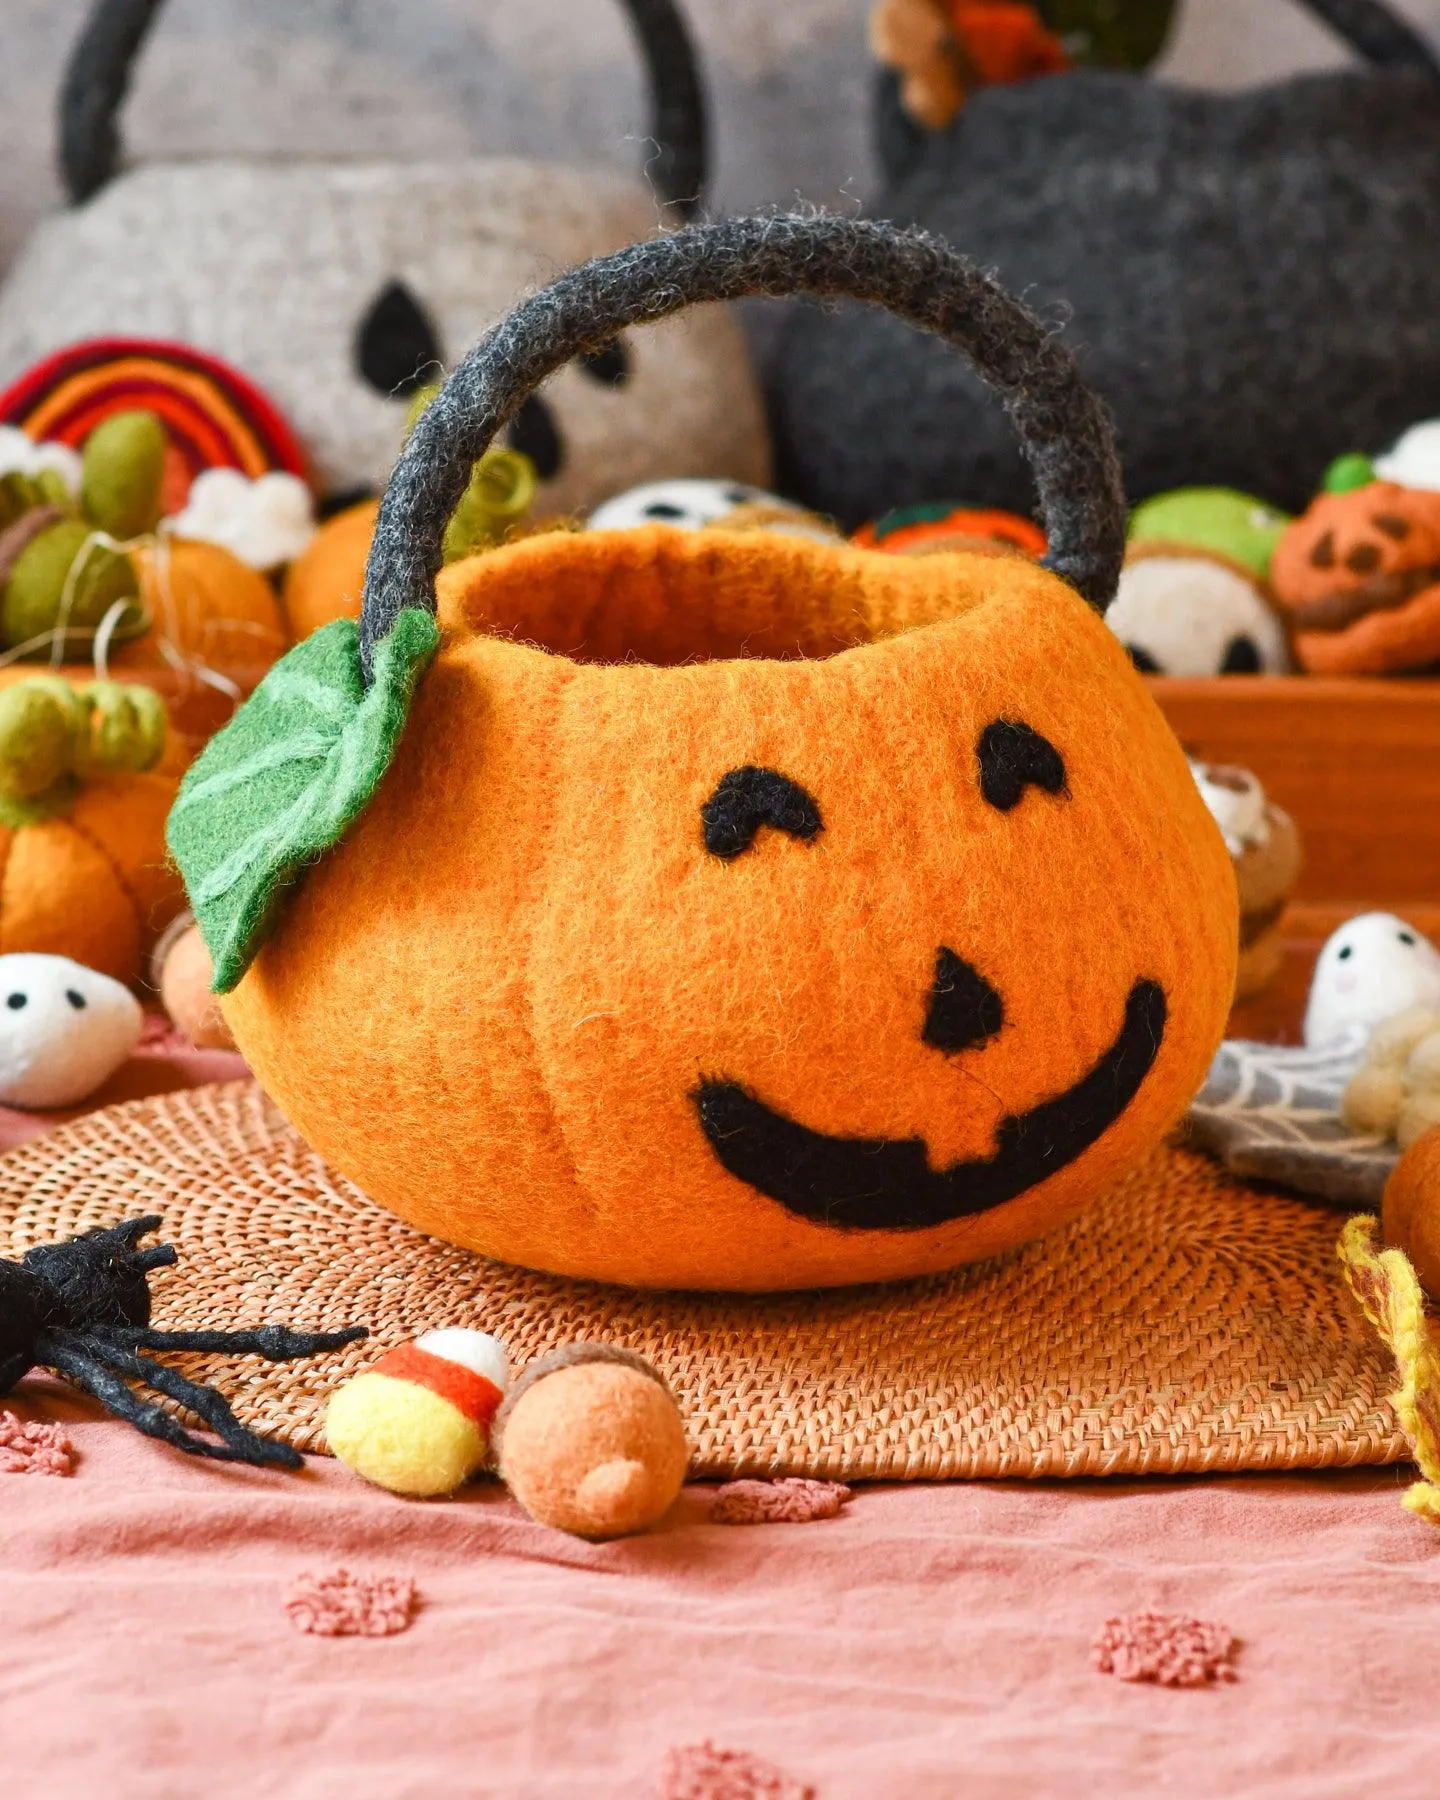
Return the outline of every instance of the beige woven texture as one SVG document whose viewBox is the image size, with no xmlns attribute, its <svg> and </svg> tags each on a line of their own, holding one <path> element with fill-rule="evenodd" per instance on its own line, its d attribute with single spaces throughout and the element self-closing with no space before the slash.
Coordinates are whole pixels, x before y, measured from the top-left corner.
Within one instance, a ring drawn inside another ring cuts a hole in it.
<svg viewBox="0 0 1440 1800">
<path fill-rule="evenodd" d="M 367 1323 L 372 1341 L 311 1362 L 272 1366 L 250 1358 L 180 1360 L 223 1388 L 245 1422 L 308 1450 L 321 1449 L 324 1398 L 338 1381 L 425 1329 L 464 1324 L 500 1334 L 518 1365 L 580 1336 L 607 1339 L 648 1355 L 672 1385 L 688 1423 L 696 1474 L 895 1479 L 1120 1475 L 1345 1466 L 1403 1460 L 1407 1448 L 1385 1396 L 1395 1382 L 1389 1357 L 1345 1288 L 1335 1253 L 1335 1215 L 1295 1200 L 1250 1190 L 1203 1157 L 1171 1148 L 1158 1153 L 1082 1220 L 1000 1261 L 894 1286 L 763 1297 L 646 1294 L 545 1277 L 496 1264 L 428 1238 L 389 1216 L 321 1162 L 249 1081 L 127 1104 L 86 1118 L 0 1158 L 0 1254 L 147 1211 L 161 1212 L 181 1264 L 154 1279 L 157 1324 L 198 1329 L 283 1322 L 308 1329 Z"/>
</svg>

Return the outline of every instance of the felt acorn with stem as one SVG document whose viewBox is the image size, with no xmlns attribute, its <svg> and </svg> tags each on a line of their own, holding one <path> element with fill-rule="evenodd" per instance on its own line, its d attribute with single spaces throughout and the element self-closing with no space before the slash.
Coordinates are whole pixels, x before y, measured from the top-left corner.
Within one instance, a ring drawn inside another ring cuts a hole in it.
<svg viewBox="0 0 1440 1800">
<path fill-rule="evenodd" d="M 417 422 L 380 508 L 360 622 L 331 623 L 289 653 L 189 771 L 168 828 L 237 1044 L 267 1090 L 316 1149 L 379 1202 L 431 1233 L 530 1268 L 646 1286 L 764 1290 L 865 1282 L 949 1267 L 1023 1242 L 1081 1211 L 1158 1142 L 1197 1089 L 1222 1035 L 1234 986 L 1239 915 L 1231 860 L 1170 729 L 1104 619 L 1124 553 L 1125 509 L 1108 416 L 1050 330 L 986 274 L 931 237 L 853 218 L 762 216 L 661 235 L 564 275 L 482 339 Z M 710 300 L 799 292 L 876 302 L 967 355 L 997 390 L 1034 464 L 1048 546 L 1045 561 L 965 551 L 915 558 L 780 532 L 665 527 L 532 535 L 444 566 L 444 535 L 476 461 L 552 370 L 636 327 Z"/>
<path fill-rule="evenodd" d="M 146 953 L 183 902 L 179 884 L 164 855 L 164 820 L 176 793 L 176 782 L 156 769 L 165 749 L 167 723 L 164 703 L 151 688 L 98 680 L 78 686 L 59 676 L 35 674 L 0 688 L 0 849 L 6 873 L 0 908 L 0 952 L 28 951 L 67 956 L 129 985 L 140 979 Z"/>
</svg>

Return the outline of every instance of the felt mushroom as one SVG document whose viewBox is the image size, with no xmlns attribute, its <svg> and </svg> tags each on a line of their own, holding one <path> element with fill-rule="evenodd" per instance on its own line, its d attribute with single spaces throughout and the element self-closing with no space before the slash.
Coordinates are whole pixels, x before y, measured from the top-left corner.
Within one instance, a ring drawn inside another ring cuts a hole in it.
<svg viewBox="0 0 1440 1800">
<path fill-rule="evenodd" d="M 1268 799 L 1261 783 L 1250 771 L 1232 765 L 1192 763 L 1192 772 L 1207 806 L 1220 829 L 1234 864 L 1240 908 L 1240 948 L 1236 987 L 1236 999 L 1249 997 L 1264 988 L 1278 974 L 1282 959 L 1281 927 L 1285 907 L 1298 879 L 1303 859 L 1299 830 L 1289 815 Z"/>
</svg>

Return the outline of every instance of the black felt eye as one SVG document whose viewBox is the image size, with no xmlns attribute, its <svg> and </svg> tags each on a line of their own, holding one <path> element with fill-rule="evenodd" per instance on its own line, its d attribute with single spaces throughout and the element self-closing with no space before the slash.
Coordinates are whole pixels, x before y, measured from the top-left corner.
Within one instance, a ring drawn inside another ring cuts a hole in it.
<svg viewBox="0 0 1440 1800">
<path fill-rule="evenodd" d="M 750 848 L 763 825 L 800 839 L 810 841 L 824 828 L 817 804 L 806 789 L 774 770 L 747 765 L 727 772 L 701 810 L 703 837 L 708 853 L 730 861 Z"/>
<path fill-rule="evenodd" d="M 1007 812 L 1019 804 L 1027 787 L 1035 786 L 1054 796 L 1065 793 L 1066 775 L 1063 759 L 1051 743 L 1023 721 L 997 720 L 983 729 L 978 746 L 981 792 L 988 805 Z"/>
<path fill-rule="evenodd" d="M 1402 931 L 1397 934 L 1399 942 L 1405 945 L 1413 947 L 1416 943 L 1416 937 L 1410 931 Z"/>
<path fill-rule="evenodd" d="M 74 1010 L 85 1010 L 87 1002 L 84 996 L 75 989 L 66 989 L 66 1000 Z"/>
<path fill-rule="evenodd" d="M 1134 667 L 1143 674 L 1162 674 L 1161 666 L 1152 655 L 1142 647 L 1127 643 L 1125 647 Z"/>
<path fill-rule="evenodd" d="M 669 502 L 658 501 L 647 504 L 643 509 L 644 516 L 660 520 L 681 519 L 686 516 L 684 508 Z"/>
<path fill-rule="evenodd" d="M 1353 954 L 1353 947 L 1349 944 L 1343 946 L 1337 951 L 1337 960 L 1348 960 Z"/>
<path fill-rule="evenodd" d="M 616 337 L 601 348 L 583 353 L 579 359 L 581 368 L 597 382 L 616 387 L 623 386 L 629 379 L 631 371 L 630 353 L 622 338 Z"/>
<path fill-rule="evenodd" d="M 444 360 L 437 330 L 415 296 L 399 280 L 392 280 L 378 293 L 360 323 L 355 340 L 355 362 L 358 373 L 371 388 L 386 397 L 407 398 L 440 373 Z"/>
<path fill-rule="evenodd" d="M 14 1012 L 24 1009 L 28 1003 L 28 997 L 25 993 L 16 991 L 8 995 L 6 1002 L 7 1007 Z"/>
<path fill-rule="evenodd" d="M 539 395 L 532 394 L 525 401 L 508 429 L 507 438 L 512 448 L 530 458 L 540 480 L 551 480 L 558 474 L 564 461 L 563 443 L 551 409 Z"/>
<path fill-rule="evenodd" d="M 1220 668 L 1220 674 L 1249 674 L 1261 672 L 1261 661 L 1259 650 L 1253 639 L 1245 633 L 1229 640 Z"/>
<path fill-rule="evenodd" d="M 1004 1022 L 1002 997 L 976 969 L 944 945 L 937 955 L 935 974 L 922 1036 L 925 1042 L 947 1053 L 981 1046 L 1000 1031 Z"/>
</svg>

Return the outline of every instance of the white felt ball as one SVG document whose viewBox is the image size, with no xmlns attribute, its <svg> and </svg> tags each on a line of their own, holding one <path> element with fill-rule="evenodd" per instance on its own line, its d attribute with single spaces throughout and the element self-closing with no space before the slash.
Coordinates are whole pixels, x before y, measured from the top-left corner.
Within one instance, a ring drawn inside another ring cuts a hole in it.
<svg viewBox="0 0 1440 1800">
<path fill-rule="evenodd" d="M 587 520 L 590 529 L 629 529 L 651 524 L 670 524 L 695 530 L 720 520 L 740 506 L 773 500 L 775 496 L 741 482 L 694 478 L 654 482 L 634 487 L 600 504 Z"/>
<path fill-rule="evenodd" d="M 0 1103 L 34 1110 L 77 1105 L 103 1083 L 133 1053 L 142 1032 L 143 1014 L 139 1003 L 121 983 L 66 957 L 33 953 L 0 954 Z"/>
<path fill-rule="evenodd" d="M 1142 555 L 1123 569 L 1116 596 L 1105 618 L 1143 671 L 1178 676 L 1208 676 L 1223 673 L 1283 672 L 1289 665 L 1283 626 L 1257 586 L 1237 569 L 1205 557 L 1159 554 Z"/>
<path fill-rule="evenodd" d="M 1374 468 L 1378 478 L 1412 488 L 1440 491 L 1440 420 L 1432 419 L 1420 423 L 1405 431 L 1388 452 L 1374 458 Z"/>
<path fill-rule="evenodd" d="M 1305 1045 L 1316 1048 L 1343 1035 L 1349 1027 L 1357 1025 L 1367 1030 L 1417 1005 L 1440 1010 L 1440 951 L 1409 923 L 1390 913 L 1366 913 L 1348 920 L 1328 938 L 1317 961 L 1304 1022 Z"/>
</svg>

